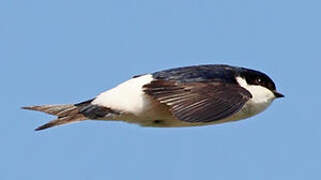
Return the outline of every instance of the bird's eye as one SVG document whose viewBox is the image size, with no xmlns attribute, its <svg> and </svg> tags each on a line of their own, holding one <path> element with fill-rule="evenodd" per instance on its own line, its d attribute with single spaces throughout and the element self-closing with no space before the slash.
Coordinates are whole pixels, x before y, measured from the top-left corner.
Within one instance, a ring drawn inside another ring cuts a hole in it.
<svg viewBox="0 0 321 180">
<path fill-rule="evenodd" d="M 262 82 L 261 78 L 257 78 L 256 81 L 257 83 L 261 83 Z"/>
</svg>

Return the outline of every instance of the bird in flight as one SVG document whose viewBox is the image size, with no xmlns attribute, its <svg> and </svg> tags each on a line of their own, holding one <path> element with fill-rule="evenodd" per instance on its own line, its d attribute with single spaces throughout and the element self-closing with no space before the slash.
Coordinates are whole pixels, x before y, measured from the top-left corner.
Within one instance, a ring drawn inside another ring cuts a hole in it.
<svg viewBox="0 0 321 180">
<path fill-rule="evenodd" d="M 281 93 L 277 92 L 276 87 L 272 79 L 262 72 L 245 68 L 226 65 L 197 65 L 170 69 L 149 74 L 139 75 L 132 78 L 107 91 L 103 92 L 94 98 L 77 104 L 49 105 L 31 106 L 22 108 L 25 109 L 44 112 L 58 117 L 52 121 L 39 127 L 34 130 L 41 130 L 64 124 L 88 120 L 123 121 L 149 127 L 178 127 L 199 126 L 215 124 L 234 121 L 244 119 L 255 115 L 263 111 L 272 103 L 274 99 L 284 97 Z"/>
</svg>

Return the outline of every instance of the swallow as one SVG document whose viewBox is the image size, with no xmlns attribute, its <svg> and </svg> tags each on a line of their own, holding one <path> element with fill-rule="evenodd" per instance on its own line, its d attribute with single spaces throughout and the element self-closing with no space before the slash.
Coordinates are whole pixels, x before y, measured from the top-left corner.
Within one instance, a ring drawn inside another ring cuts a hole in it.
<svg viewBox="0 0 321 180">
<path fill-rule="evenodd" d="M 41 130 L 60 125 L 87 120 L 121 121 L 138 124 L 147 127 L 184 127 L 209 125 L 240 120 L 248 118 L 260 113 L 270 106 L 273 101 L 284 96 L 276 90 L 275 84 L 271 78 L 262 72 L 246 68 L 227 65 L 221 65 L 209 64 L 175 68 L 148 74 L 137 75 L 113 88 L 102 93 L 92 99 L 80 103 L 72 104 L 31 106 L 23 107 L 23 109 L 39 111 L 56 116 L 58 117 L 34 130 Z"/>
</svg>

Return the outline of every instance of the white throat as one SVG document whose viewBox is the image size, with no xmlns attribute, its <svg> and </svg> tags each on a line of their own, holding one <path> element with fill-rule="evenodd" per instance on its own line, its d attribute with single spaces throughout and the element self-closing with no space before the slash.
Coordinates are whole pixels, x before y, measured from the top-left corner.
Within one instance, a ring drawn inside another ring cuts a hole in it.
<svg viewBox="0 0 321 180">
<path fill-rule="evenodd" d="M 261 112 L 267 108 L 272 102 L 275 98 L 275 97 L 274 93 L 270 90 L 262 86 L 258 85 L 252 85 L 248 84 L 244 78 L 240 77 L 236 77 L 236 79 L 240 86 L 244 88 L 250 92 L 252 96 L 252 97 L 245 105 L 243 109 L 243 111 L 246 111 L 250 117 Z"/>
</svg>

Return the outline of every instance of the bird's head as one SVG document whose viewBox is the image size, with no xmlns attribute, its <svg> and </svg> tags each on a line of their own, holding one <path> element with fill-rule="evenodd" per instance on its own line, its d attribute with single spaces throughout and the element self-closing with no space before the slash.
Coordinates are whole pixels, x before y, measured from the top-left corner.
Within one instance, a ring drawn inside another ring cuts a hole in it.
<svg viewBox="0 0 321 180">
<path fill-rule="evenodd" d="M 271 78 L 265 74 L 261 72 L 244 68 L 241 68 L 240 74 L 237 78 L 238 83 L 242 86 L 247 89 L 252 93 L 256 93 L 252 91 L 258 90 L 256 91 L 263 91 L 268 90 L 272 93 L 274 97 L 272 98 L 281 98 L 285 96 L 276 90 L 276 88 L 275 84 Z"/>
</svg>

